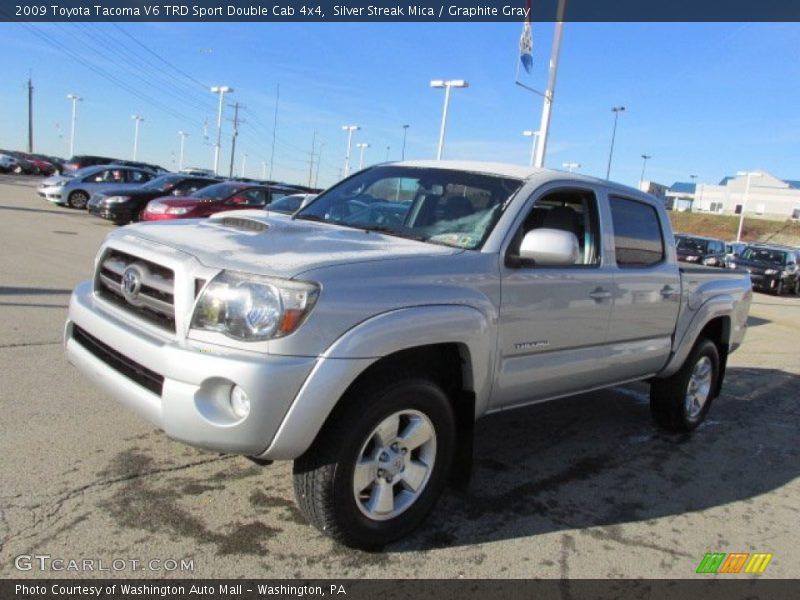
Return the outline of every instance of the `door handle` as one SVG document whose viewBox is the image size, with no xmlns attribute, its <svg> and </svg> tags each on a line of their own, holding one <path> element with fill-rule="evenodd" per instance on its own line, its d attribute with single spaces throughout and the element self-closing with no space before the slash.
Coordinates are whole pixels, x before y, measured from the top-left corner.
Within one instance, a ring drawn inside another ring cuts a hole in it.
<svg viewBox="0 0 800 600">
<path fill-rule="evenodd" d="M 600 287 L 599 287 L 593 291 L 588 296 L 596 301 L 601 301 L 606 299 L 610 299 L 612 295 L 610 291 Z"/>
<path fill-rule="evenodd" d="M 660 294 L 665 298 L 669 298 L 673 296 L 677 295 L 681 292 L 669 285 L 661 289 Z"/>
</svg>

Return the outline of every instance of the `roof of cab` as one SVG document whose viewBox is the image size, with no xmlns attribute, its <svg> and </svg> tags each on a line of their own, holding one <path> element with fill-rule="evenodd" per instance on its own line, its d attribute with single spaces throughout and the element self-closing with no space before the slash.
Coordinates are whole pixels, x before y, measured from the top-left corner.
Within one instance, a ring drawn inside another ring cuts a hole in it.
<svg viewBox="0 0 800 600">
<path fill-rule="evenodd" d="M 600 185 L 616 189 L 629 195 L 634 194 L 640 197 L 654 198 L 650 195 L 632 187 L 610 181 L 575 173 L 552 169 L 503 163 L 476 161 L 434 160 L 409 160 L 400 162 L 384 163 L 384 165 L 403 166 L 421 168 L 461 170 L 526 180 L 535 178 L 542 183 L 549 181 L 561 180 L 565 179 Z"/>
</svg>

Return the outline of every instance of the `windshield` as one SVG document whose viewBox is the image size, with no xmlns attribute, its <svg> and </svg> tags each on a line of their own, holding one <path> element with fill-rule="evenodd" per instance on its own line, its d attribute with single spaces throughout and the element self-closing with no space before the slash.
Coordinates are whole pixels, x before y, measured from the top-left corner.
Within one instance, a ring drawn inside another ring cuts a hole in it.
<svg viewBox="0 0 800 600">
<path fill-rule="evenodd" d="M 171 190 L 175 185 L 181 182 L 184 178 L 180 176 L 172 175 L 167 175 L 158 177 L 142 185 L 139 189 L 143 191 L 164 192 Z"/>
<path fill-rule="evenodd" d="M 766 263 L 783 265 L 786 261 L 786 254 L 781 251 L 764 248 L 747 247 L 742 253 L 741 257 L 746 260 L 757 261 Z"/>
<path fill-rule="evenodd" d="M 226 183 L 220 183 L 206 187 L 192 194 L 193 197 L 201 199 L 214 201 L 228 198 L 241 188 L 237 186 Z"/>
<path fill-rule="evenodd" d="M 278 199 L 274 199 L 267 207 L 267 210 L 286 214 L 292 214 L 300 208 L 307 195 L 297 194 L 295 195 L 290 195 L 282 197 Z"/>
<path fill-rule="evenodd" d="M 688 237 L 679 237 L 677 240 L 676 248 L 688 252 L 692 252 L 700 254 L 704 254 L 707 252 L 708 244 L 706 240 Z"/>
<path fill-rule="evenodd" d="M 462 248 L 475 249 L 481 245 L 491 231 L 505 206 L 506 201 L 522 186 L 522 180 L 448 169 L 383 166 L 366 170 L 323 193 L 296 214 L 294 218 L 323 221 L 361 229 L 379 231 L 394 235 Z"/>
</svg>

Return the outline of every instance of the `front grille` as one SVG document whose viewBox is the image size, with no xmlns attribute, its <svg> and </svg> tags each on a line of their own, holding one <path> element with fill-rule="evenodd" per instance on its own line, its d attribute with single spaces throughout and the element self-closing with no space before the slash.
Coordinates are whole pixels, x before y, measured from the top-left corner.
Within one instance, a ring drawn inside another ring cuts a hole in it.
<svg viewBox="0 0 800 600">
<path fill-rule="evenodd" d="M 125 356 L 99 340 L 78 326 L 73 324 L 72 338 L 89 352 L 109 366 L 141 386 L 160 396 L 163 389 L 164 377 Z"/>
<path fill-rule="evenodd" d="M 174 283 L 174 272 L 168 268 L 111 248 L 104 255 L 99 263 L 95 279 L 95 292 L 105 300 L 136 315 L 145 320 L 171 332 L 175 332 Z M 140 280 L 137 294 L 127 296 L 123 291 L 123 276 L 128 267 L 133 267 Z"/>
</svg>

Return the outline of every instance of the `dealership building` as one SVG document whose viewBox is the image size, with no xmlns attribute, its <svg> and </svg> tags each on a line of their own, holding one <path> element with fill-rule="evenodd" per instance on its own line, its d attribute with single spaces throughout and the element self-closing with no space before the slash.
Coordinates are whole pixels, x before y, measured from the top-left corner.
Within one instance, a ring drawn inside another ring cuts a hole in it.
<svg viewBox="0 0 800 600">
<path fill-rule="evenodd" d="M 800 218 L 800 181 L 782 180 L 764 171 L 751 172 L 750 187 L 746 200 L 747 175 L 741 175 L 726 177 L 716 185 L 675 182 L 665 194 L 675 210 L 689 210 L 695 212 L 709 212 L 725 214 L 741 214 L 743 207 L 745 214 L 783 220 Z"/>
</svg>

